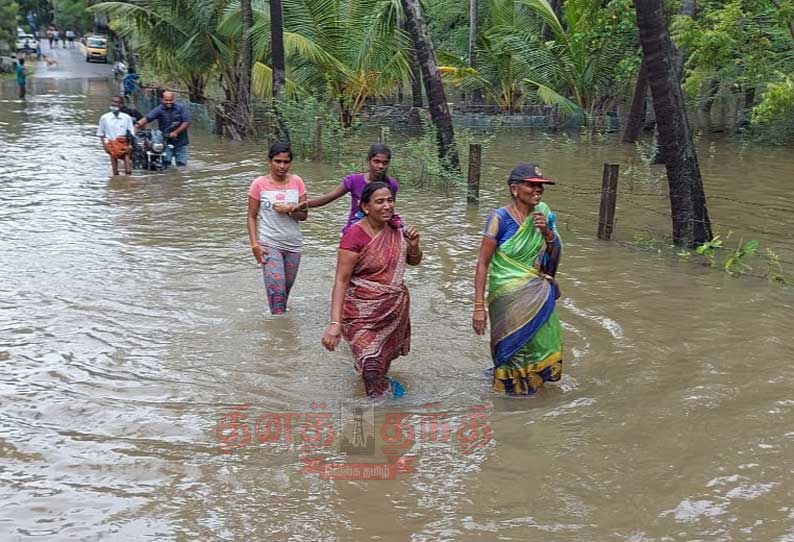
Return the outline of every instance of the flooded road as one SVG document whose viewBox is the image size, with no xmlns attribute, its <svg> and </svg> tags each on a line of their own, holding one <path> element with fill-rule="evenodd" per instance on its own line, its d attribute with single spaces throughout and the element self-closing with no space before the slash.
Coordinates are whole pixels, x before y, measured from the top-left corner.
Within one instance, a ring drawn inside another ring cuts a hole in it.
<svg viewBox="0 0 794 542">
<path fill-rule="evenodd" d="M 0 540 L 161 541 L 330 540 L 494 541 L 794 541 L 794 365 L 792 291 L 759 278 L 737 278 L 659 253 L 594 240 L 602 162 L 619 161 L 622 169 L 617 232 L 622 241 L 648 240 L 669 230 L 662 170 L 645 166 L 636 150 L 607 139 L 579 141 L 573 136 L 526 132 L 501 134 L 488 149 L 482 206 L 467 209 L 463 193 L 439 195 L 404 186 L 398 203 L 399 212 L 422 232 L 426 260 L 408 273 L 413 323 L 412 354 L 392 365 L 408 394 L 398 401 L 373 405 L 365 399 L 348 351 L 324 352 L 319 340 L 327 318 L 338 231 L 347 215 L 348 200 L 314 211 L 304 228 L 307 246 L 287 317 L 267 316 L 260 273 L 249 252 L 245 229 L 246 194 L 251 178 L 263 172 L 264 152 L 260 147 L 217 140 L 197 130 L 191 132 L 190 163 L 184 171 L 114 177 L 94 134 L 113 88 L 104 80 L 33 80 L 26 103 L 16 100 L 10 83 L 0 94 L 0 433 Z M 482 223 L 489 210 L 507 201 L 503 178 L 518 159 L 534 159 L 559 183 L 543 197 L 558 214 L 565 246 L 560 276 L 567 359 L 563 379 L 527 401 L 492 396 L 482 371 L 490 365 L 487 340 L 470 332 L 470 312 L 474 266 Z M 792 261 L 791 187 L 794 165 L 790 153 L 702 139 L 699 144 L 711 215 L 722 234 L 757 238 Z M 335 442 L 312 453 L 311 415 L 326 414 L 347 435 L 357 407 L 378 439 L 373 454 L 347 455 Z M 386 479 L 322 479 L 309 458 L 339 464 L 336 477 L 376 478 L 355 464 L 386 463 L 394 455 L 413 458 Z M 304 177 L 311 195 L 323 193 L 339 182 L 339 172 L 326 165 L 296 162 L 293 170 Z M 392 418 L 405 414 L 405 438 L 397 438 Z M 237 434 L 230 430 L 231 412 L 238 412 Z M 749 263 L 760 273 L 766 267 L 762 258 Z"/>
</svg>

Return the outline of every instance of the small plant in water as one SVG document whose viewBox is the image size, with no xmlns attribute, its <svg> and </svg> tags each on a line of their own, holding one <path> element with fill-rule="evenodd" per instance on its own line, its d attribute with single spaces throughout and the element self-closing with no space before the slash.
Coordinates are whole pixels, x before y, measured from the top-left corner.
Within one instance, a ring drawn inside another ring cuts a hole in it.
<svg viewBox="0 0 794 542">
<path fill-rule="evenodd" d="M 722 240 L 720 239 L 720 235 L 715 235 L 711 240 L 696 247 L 695 252 L 705 258 L 709 266 L 713 266 L 715 261 L 716 251 L 722 247 Z"/>
<path fill-rule="evenodd" d="M 739 244 L 730 257 L 726 260 L 725 269 L 730 275 L 742 274 L 749 270 L 753 269 L 745 263 L 745 259 L 757 253 L 759 246 L 759 242 L 756 240 L 750 240 L 745 243 L 741 239 Z"/>
<path fill-rule="evenodd" d="M 766 250 L 767 266 L 767 272 L 765 276 L 774 282 L 781 284 L 788 284 L 784 277 L 779 255 L 771 249 L 767 248 Z"/>
<path fill-rule="evenodd" d="M 634 235 L 633 243 L 636 247 L 648 250 L 654 250 L 661 253 L 661 248 L 664 244 L 664 242 L 654 237 L 650 234 L 643 234 L 639 233 Z"/>
</svg>

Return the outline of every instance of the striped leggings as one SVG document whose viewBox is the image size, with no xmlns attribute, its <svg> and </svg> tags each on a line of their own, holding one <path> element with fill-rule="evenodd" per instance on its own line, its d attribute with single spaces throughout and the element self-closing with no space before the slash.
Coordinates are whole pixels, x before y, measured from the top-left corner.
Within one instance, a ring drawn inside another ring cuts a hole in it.
<svg viewBox="0 0 794 542">
<path fill-rule="evenodd" d="M 300 265 L 301 253 L 282 250 L 270 247 L 264 247 L 266 251 L 262 268 L 266 295 L 271 313 L 275 315 L 284 313 L 290 291 L 293 285 Z"/>
</svg>

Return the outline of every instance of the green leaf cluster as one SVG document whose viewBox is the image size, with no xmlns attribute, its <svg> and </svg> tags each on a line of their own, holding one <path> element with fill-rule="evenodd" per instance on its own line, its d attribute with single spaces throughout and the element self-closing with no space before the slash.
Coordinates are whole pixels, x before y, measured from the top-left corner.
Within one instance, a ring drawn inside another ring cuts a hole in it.
<svg viewBox="0 0 794 542">
<path fill-rule="evenodd" d="M 5 43 L 9 49 L 13 48 L 15 43 L 16 35 L 17 20 L 19 9 L 18 4 L 13 0 L 0 0 L 0 42 Z"/>
</svg>

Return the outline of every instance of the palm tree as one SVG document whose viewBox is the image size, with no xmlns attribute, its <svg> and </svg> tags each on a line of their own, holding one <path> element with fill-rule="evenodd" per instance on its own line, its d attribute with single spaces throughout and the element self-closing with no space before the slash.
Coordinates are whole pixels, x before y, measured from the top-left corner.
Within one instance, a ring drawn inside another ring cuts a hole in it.
<svg viewBox="0 0 794 542">
<path fill-rule="evenodd" d="M 599 8 L 588 0 L 568 0 L 565 4 L 565 25 L 558 16 L 559 2 L 552 5 L 546 0 L 489 0 L 487 22 L 478 37 L 479 52 L 486 60 L 472 70 L 463 59 L 443 55 L 446 65 L 444 71 L 447 78 L 467 90 L 482 89 L 489 99 L 506 112 L 516 112 L 533 96 L 547 104 L 558 106 L 563 114 L 591 113 L 608 97 L 617 95 L 621 90 L 614 85 L 614 70 L 623 53 L 608 45 L 594 48 L 588 40 L 587 30 L 594 24 L 593 15 Z"/>
<path fill-rule="evenodd" d="M 110 14 L 112 27 L 119 35 L 136 43 L 138 53 L 147 65 L 160 74 L 182 82 L 188 90 L 191 102 L 203 102 L 205 87 L 211 76 L 219 70 L 224 60 L 234 62 L 234 46 L 225 42 L 216 30 L 227 6 L 227 0 L 140 0 L 134 3 L 111 1 L 95 4 L 91 9 Z"/>
<path fill-rule="evenodd" d="M 638 0 L 636 4 L 637 20 L 644 57 L 647 64 L 647 75 L 653 98 L 660 142 L 665 150 L 665 163 L 668 179 L 674 244 L 692 247 L 707 242 L 712 238 L 712 234 L 697 156 L 686 114 L 684 98 L 680 83 L 676 57 L 677 53 L 670 37 L 668 23 L 663 0 Z"/>
<path fill-rule="evenodd" d="M 452 170 L 460 170 L 459 158 L 454 139 L 454 131 L 440 72 L 436 60 L 434 49 L 419 4 L 419 0 L 401 0 L 405 18 L 406 26 L 409 30 L 412 37 L 414 47 L 420 66 L 427 96 L 431 118 L 436 128 L 437 133 L 439 156 Z"/>
<path fill-rule="evenodd" d="M 302 94 L 325 95 L 338 105 L 340 124 L 350 126 L 369 98 L 387 96 L 404 81 L 410 79 L 409 41 L 399 24 L 399 0 L 281 0 L 283 8 L 283 39 L 286 62 L 286 96 L 294 98 Z M 252 33 L 254 40 L 253 90 L 261 96 L 270 97 L 273 93 L 273 68 L 270 62 L 272 45 L 270 12 L 255 8 Z M 222 26 L 224 32 L 231 34 L 239 32 L 240 18 L 232 11 Z"/>
<path fill-rule="evenodd" d="M 242 28 L 242 43 L 239 67 L 239 81 L 237 91 L 237 97 L 235 105 L 235 123 L 239 134 L 243 136 L 253 132 L 254 128 L 251 89 L 251 79 L 253 59 L 253 42 L 251 34 L 251 29 L 253 22 L 253 16 L 251 0 L 240 0 Z"/>
</svg>

